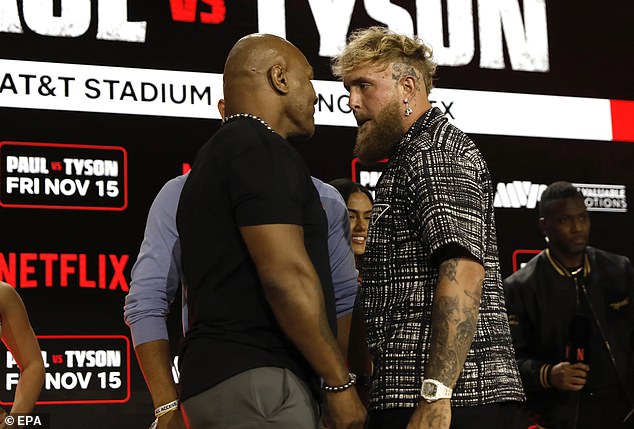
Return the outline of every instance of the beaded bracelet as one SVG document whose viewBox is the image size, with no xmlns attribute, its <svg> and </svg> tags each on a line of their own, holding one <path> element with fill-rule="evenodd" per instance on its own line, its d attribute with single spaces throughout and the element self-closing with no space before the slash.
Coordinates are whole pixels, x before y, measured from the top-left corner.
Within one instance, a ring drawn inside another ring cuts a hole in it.
<svg viewBox="0 0 634 429">
<path fill-rule="evenodd" d="M 338 386 L 330 386 L 324 383 L 322 387 L 324 391 L 329 392 L 340 392 L 348 389 L 353 386 L 356 382 L 357 378 L 356 374 L 350 372 L 349 375 L 349 381 L 346 383 L 342 385 Z"/>
<path fill-rule="evenodd" d="M 175 400 L 171 402 L 158 407 L 154 410 L 154 414 L 156 418 L 175 410 L 178 408 L 178 400 Z"/>
</svg>

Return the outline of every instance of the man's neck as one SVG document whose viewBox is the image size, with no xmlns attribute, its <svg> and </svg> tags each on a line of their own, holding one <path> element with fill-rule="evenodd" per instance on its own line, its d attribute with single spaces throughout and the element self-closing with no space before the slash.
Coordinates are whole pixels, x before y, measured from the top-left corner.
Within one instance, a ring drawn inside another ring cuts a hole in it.
<svg viewBox="0 0 634 429">
<path fill-rule="evenodd" d="M 403 132 L 404 134 L 410 129 L 412 125 L 428 112 L 432 107 L 431 103 L 426 100 L 425 101 L 420 108 L 416 109 L 412 115 L 408 116 L 403 119 Z"/>
<path fill-rule="evenodd" d="M 570 271 L 573 271 L 583 266 L 584 260 L 585 252 L 577 254 L 571 254 L 562 252 L 556 248 L 550 247 L 550 251 L 553 257 L 561 264 Z"/>
</svg>

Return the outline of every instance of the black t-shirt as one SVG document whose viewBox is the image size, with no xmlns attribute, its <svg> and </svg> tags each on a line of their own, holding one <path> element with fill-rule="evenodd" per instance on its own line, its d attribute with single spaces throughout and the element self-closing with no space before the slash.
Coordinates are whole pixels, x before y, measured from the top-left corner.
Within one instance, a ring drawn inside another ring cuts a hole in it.
<svg viewBox="0 0 634 429">
<path fill-rule="evenodd" d="M 313 185 L 305 163 L 289 143 L 256 120 L 245 118 L 232 121 L 225 125 L 201 148 L 182 191 L 177 214 L 177 225 L 181 243 L 183 270 L 187 287 L 190 327 L 183 341 L 180 357 L 180 377 L 181 400 L 191 397 L 236 374 L 252 368 L 267 366 L 286 367 L 308 381 L 314 374 L 304 359 L 281 330 L 265 297 L 255 266 L 239 231 L 240 226 L 271 224 L 294 224 L 303 226 L 305 246 L 321 281 L 329 321 L 332 329 L 336 329 L 334 300 L 327 246 L 327 221 L 317 192 Z"/>
</svg>

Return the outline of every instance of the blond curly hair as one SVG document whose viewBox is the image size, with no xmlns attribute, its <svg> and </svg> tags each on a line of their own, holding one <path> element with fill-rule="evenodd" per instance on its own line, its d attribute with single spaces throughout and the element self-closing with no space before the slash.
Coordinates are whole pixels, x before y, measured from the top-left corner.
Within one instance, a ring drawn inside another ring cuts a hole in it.
<svg viewBox="0 0 634 429">
<path fill-rule="evenodd" d="M 342 78 L 349 73 L 359 67 L 371 64 L 386 68 L 391 64 L 401 63 L 412 67 L 419 72 L 425 85 L 428 96 L 433 86 L 433 80 L 437 67 L 432 58 L 432 49 L 421 40 L 417 38 L 411 38 L 405 35 L 398 34 L 385 27 L 375 26 L 367 28 L 355 30 L 349 37 L 347 45 L 339 55 L 333 58 L 331 66 L 333 75 L 338 78 Z"/>
</svg>

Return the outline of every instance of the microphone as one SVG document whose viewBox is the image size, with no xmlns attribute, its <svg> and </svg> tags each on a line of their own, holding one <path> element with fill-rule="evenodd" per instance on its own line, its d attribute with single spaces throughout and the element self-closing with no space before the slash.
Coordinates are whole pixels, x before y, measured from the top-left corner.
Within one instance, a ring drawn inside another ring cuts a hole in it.
<svg viewBox="0 0 634 429">
<path fill-rule="evenodd" d="M 566 357 L 570 363 L 586 363 L 587 361 L 586 348 L 588 345 L 592 335 L 592 321 L 588 316 L 581 314 L 575 314 L 569 326 L 569 341 L 566 353 Z"/>
</svg>

